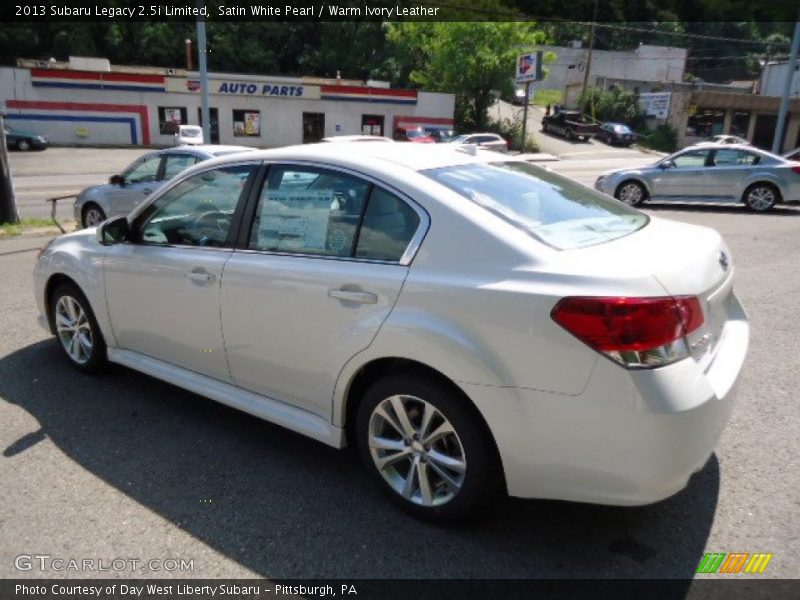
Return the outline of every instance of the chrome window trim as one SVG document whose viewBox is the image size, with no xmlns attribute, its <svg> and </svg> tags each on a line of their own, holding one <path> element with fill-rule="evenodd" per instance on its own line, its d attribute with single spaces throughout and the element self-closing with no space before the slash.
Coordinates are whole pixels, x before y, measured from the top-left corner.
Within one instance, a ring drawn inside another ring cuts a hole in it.
<svg viewBox="0 0 800 600">
<path fill-rule="evenodd" d="M 276 159 L 263 161 L 267 167 L 291 165 L 337 171 L 360 179 L 383 188 L 392 193 L 412 208 L 419 218 L 419 223 L 417 229 L 410 239 L 406 248 L 399 261 L 392 261 L 325 255 L 320 254 L 296 253 L 254 249 L 252 248 L 235 249 L 236 252 L 256 253 L 303 258 L 319 258 L 378 264 L 409 266 L 413 261 L 430 227 L 430 217 L 425 209 L 405 193 L 393 186 L 375 177 L 347 167 L 314 161 L 307 161 L 295 159 Z M 263 187 L 258 196 L 258 203 L 260 204 Z"/>
</svg>

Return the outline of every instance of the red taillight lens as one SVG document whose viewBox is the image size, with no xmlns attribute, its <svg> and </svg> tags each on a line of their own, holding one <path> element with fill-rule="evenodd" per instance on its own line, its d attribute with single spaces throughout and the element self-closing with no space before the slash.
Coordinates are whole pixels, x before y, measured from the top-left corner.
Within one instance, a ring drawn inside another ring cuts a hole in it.
<svg viewBox="0 0 800 600">
<path fill-rule="evenodd" d="M 553 319 L 573 335 L 596 350 L 608 354 L 614 354 L 613 358 L 620 363 L 642 365 L 655 363 L 644 360 L 638 354 L 657 350 L 668 349 L 660 354 L 659 365 L 679 358 L 670 345 L 697 329 L 703 324 L 704 319 L 699 300 L 695 297 L 679 297 L 634 298 L 626 297 L 570 297 L 560 300 L 551 313 Z M 624 353 L 634 353 L 638 356 L 628 359 Z"/>
<path fill-rule="evenodd" d="M 794 173 L 799 174 L 800 174 L 800 166 L 794 166 L 790 168 Z"/>
</svg>

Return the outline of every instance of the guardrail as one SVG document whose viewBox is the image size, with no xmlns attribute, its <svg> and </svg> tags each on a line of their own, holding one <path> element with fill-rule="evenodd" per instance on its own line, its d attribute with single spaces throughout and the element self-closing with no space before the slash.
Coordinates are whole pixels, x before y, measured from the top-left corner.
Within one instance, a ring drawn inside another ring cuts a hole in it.
<svg viewBox="0 0 800 600">
<path fill-rule="evenodd" d="M 77 197 L 78 194 L 71 194 L 69 195 L 59 196 L 57 197 L 49 198 L 45 201 L 51 203 L 51 219 L 61 232 L 62 233 L 67 233 L 60 223 L 56 220 L 56 213 L 57 201 Z"/>
</svg>

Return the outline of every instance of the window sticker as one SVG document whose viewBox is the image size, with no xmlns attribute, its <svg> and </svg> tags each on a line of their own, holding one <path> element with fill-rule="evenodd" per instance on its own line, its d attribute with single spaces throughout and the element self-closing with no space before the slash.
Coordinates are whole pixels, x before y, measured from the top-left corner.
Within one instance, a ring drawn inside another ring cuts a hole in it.
<svg viewBox="0 0 800 600">
<path fill-rule="evenodd" d="M 269 190 L 263 203 L 258 238 L 258 246 L 265 249 L 300 252 L 305 251 L 325 252 L 328 236 L 328 227 L 334 196 L 333 190 L 301 190 L 295 191 Z"/>
</svg>

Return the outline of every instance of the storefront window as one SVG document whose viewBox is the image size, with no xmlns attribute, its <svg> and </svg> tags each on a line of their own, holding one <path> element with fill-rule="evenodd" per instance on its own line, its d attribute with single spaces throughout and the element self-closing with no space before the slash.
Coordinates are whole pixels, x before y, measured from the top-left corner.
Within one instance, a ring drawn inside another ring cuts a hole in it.
<svg viewBox="0 0 800 600">
<path fill-rule="evenodd" d="M 178 129 L 181 124 L 187 124 L 187 109 L 184 107 L 158 107 L 159 128 L 161 135 L 171 135 L 177 133 Z"/>
<path fill-rule="evenodd" d="M 234 137 L 258 137 L 261 135 L 260 126 L 260 111 L 246 110 L 233 110 Z"/>
</svg>

